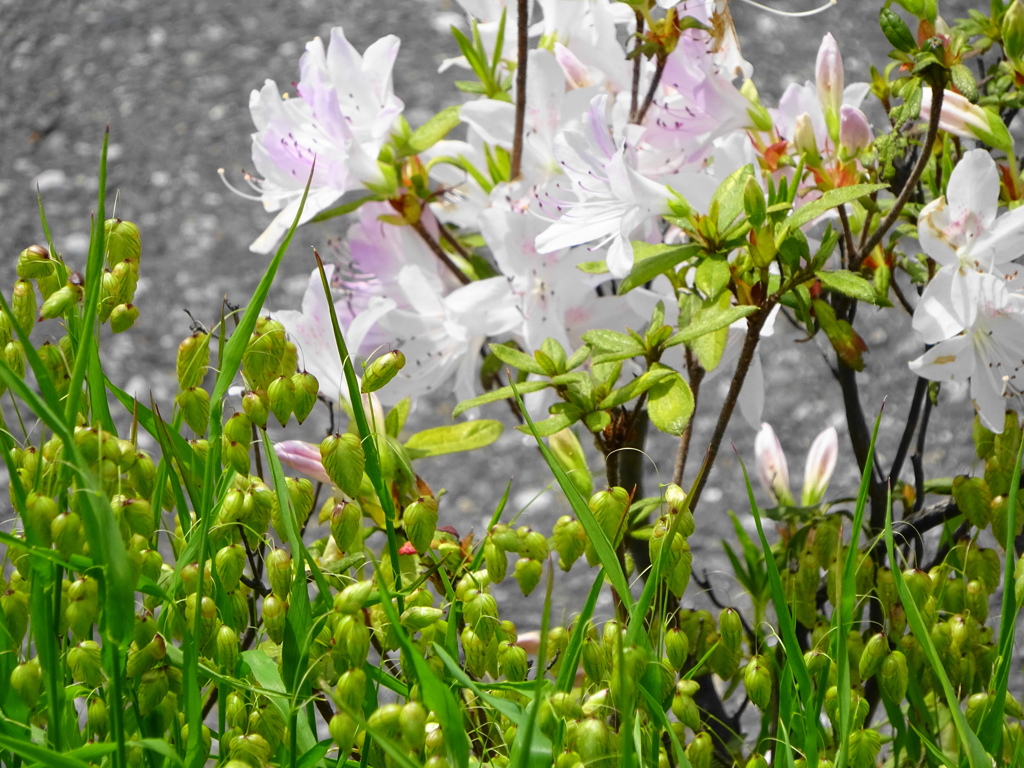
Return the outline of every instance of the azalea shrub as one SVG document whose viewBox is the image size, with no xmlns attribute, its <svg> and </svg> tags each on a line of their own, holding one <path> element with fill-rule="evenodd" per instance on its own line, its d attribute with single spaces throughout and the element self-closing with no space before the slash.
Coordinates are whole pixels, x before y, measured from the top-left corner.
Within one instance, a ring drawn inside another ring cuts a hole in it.
<svg viewBox="0 0 1024 768">
<path fill-rule="evenodd" d="M 409 126 L 390 80 L 399 40 L 389 35 L 359 53 L 339 28 L 308 43 L 290 94 L 271 81 L 252 93 L 252 196 L 276 215 L 251 248 L 272 257 L 252 300 L 196 324 L 177 350 L 174 402 L 138 401 L 103 371 L 109 333 L 131 333 L 144 236 L 132 222 L 106 218 L 106 148 L 87 263 L 66 264 L 41 210 L 41 243 L 20 251 L 9 301 L 0 296 L 0 385 L 10 395 L 2 438 L 14 518 L 0 535 L 5 554 L 0 612 L 0 764 L 14 766 L 494 766 L 986 766 L 1024 763 L 1014 639 L 1024 580 L 1020 486 L 1024 291 L 1017 260 L 1024 252 L 1024 185 L 1008 124 L 1024 99 L 1024 4 L 998 1 L 958 22 L 942 18 L 937 0 L 886 2 L 877 17 L 893 61 L 872 69 L 870 82 L 846 84 L 839 42 L 823 38 L 811 82 L 789 86 L 775 106 L 759 98 L 724 0 L 547 0 L 460 4 L 468 22 L 453 31 L 461 95 L 421 126 Z M 502 407 L 545 459 L 570 511 L 542 530 L 518 524 L 509 487 L 495 495 L 488 528 L 462 538 L 448 525 L 440 479 L 420 475 L 420 458 L 488 448 L 502 431 Z M 850 443 L 830 426 L 812 443 L 798 496 L 774 428 L 761 422 L 765 394 L 760 344 L 781 317 L 829 349 Z M 867 310 L 908 315 L 920 345 L 903 378 L 913 400 L 892 457 L 876 454 L 879 427 L 860 391 L 867 347 L 857 325 Z M 288 245 L 316 233 L 304 223 L 349 217 L 343 248 L 319 255 L 300 309 L 264 307 Z M 976 417 L 961 426 L 979 461 L 971 475 L 929 476 L 922 461 L 930 413 L 969 392 Z M 742 470 L 749 506 L 728 511 L 702 491 L 736 411 L 755 454 L 758 492 Z M 689 542 L 728 512 L 733 524 L 723 550 L 746 597 L 736 605 L 702 602 Z M 670 483 L 646 490 L 634 461 L 655 429 L 679 440 Z M 588 564 L 592 585 L 565 626 L 550 615 L 553 580 Z M 453 390 L 460 399 L 450 421 L 413 432 L 407 422 L 418 399 Z M 521 632 L 493 588 L 510 578 L 538 609 L 540 632 Z M 705 384 L 718 374 L 730 381 L 708 445 L 692 446 L 694 414 L 710 406 Z M 837 463 L 858 465 L 862 480 L 855 497 L 828 490 Z M 323 442 L 277 438 L 309 420 Z M 596 608 L 610 594 L 611 617 Z"/>
</svg>

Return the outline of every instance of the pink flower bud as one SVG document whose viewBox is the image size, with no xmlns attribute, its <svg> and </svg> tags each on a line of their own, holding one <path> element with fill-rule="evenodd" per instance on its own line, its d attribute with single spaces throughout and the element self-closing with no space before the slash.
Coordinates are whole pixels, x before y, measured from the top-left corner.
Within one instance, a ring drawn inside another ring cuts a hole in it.
<svg viewBox="0 0 1024 768">
<path fill-rule="evenodd" d="M 780 443 L 771 426 L 764 422 L 755 440 L 755 453 L 758 476 L 764 489 L 777 504 L 790 506 L 794 504 L 789 488 L 788 466 Z"/>
<path fill-rule="evenodd" d="M 951 90 L 945 90 L 940 110 L 939 128 L 962 138 L 978 139 L 995 148 L 1009 152 L 1013 152 L 1013 141 L 1005 125 L 997 114 L 972 103 L 965 97 Z M 924 87 L 922 91 L 920 115 L 922 120 L 930 120 L 933 93 L 930 88 Z"/>
<path fill-rule="evenodd" d="M 840 117 L 839 140 L 840 146 L 851 155 L 855 155 L 868 145 L 873 139 L 873 133 L 869 122 L 865 114 L 858 108 L 843 104 L 840 109 Z"/>
<path fill-rule="evenodd" d="M 274 447 L 279 459 L 285 465 L 307 476 L 326 484 L 332 484 L 323 466 L 321 459 L 319 446 L 301 441 L 283 441 L 274 445 Z"/>
<path fill-rule="evenodd" d="M 571 88 L 583 88 L 594 84 L 589 71 L 582 61 L 566 47 L 558 42 L 554 43 L 554 53 L 556 60 L 561 67 Z"/>
<path fill-rule="evenodd" d="M 824 36 L 818 52 L 816 63 L 816 83 L 819 100 L 829 128 L 829 133 L 835 140 L 838 130 L 839 111 L 842 101 L 844 86 L 844 68 L 842 58 L 834 37 L 829 33 Z"/>
<path fill-rule="evenodd" d="M 835 468 L 838 450 L 838 436 L 834 427 L 830 427 L 819 434 L 812 445 L 805 466 L 804 481 L 802 493 L 802 506 L 811 506 L 820 503 Z"/>
</svg>

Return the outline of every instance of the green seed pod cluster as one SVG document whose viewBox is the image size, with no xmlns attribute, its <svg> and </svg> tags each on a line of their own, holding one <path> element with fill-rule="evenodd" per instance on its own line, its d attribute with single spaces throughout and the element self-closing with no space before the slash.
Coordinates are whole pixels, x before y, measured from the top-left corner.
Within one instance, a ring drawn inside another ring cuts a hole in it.
<svg viewBox="0 0 1024 768">
<path fill-rule="evenodd" d="M 405 365 L 405 355 L 399 350 L 393 350 L 378 357 L 365 366 L 360 390 L 364 393 L 375 392 L 387 385 L 402 369 Z"/>
<path fill-rule="evenodd" d="M 553 528 L 551 541 L 552 547 L 559 555 L 559 567 L 564 571 L 568 572 L 586 549 L 587 537 L 582 524 L 575 518 L 571 516 L 562 516 L 556 522 Z"/>
<path fill-rule="evenodd" d="M 62 316 L 76 307 L 82 301 L 84 294 L 84 280 L 80 273 L 74 272 L 67 278 L 66 283 L 48 295 L 39 309 L 39 320 L 47 320 Z M 12 310 L 15 321 L 25 329 L 20 312 L 27 311 L 27 305 L 20 310 L 12 299 Z M 17 285 L 15 297 L 22 301 L 30 302 L 33 325 L 35 321 L 35 298 L 34 293 L 30 296 L 17 297 Z M 32 285 L 28 284 L 30 290 Z"/>
</svg>

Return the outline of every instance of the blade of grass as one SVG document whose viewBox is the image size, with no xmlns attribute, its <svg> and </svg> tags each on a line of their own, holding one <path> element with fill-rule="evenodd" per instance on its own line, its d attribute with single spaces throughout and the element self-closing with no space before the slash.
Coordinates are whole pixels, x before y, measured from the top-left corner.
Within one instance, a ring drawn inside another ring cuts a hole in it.
<svg viewBox="0 0 1024 768">
<path fill-rule="evenodd" d="M 787 603 L 775 557 L 764 533 L 760 512 L 755 499 L 745 464 L 737 451 L 737 458 L 742 470 L 751 510 L 764 555 L 772 599 L 776 612 L 787 663 L 796 680 L 803 706 L 803 714 L 806 732 L 804 750 L 808 766 L 816 766 L 818 758 L 818 734 L 817 719 L 809 719 L 814 705 L 815 694 L 809 672 L 804 661 L 795 630 L 795 623 Z M 782 690 L 780 674 L 780 694 Z M 785 726 L 780 722 L 780 730 Z"/>
<path fill-rule="evenodd" d="M 398 545 L 394 527 L 396 512 L 393 500 L 383 474 L 375 436 L 369 425 L 365 412 L 355 370 L 339 324 L 324 266 L 319 254 L 314 248 L 314 253 L 326 298 L 336 345 L 343 367 L 350 403 L 366 458 L 366 472 L 371 481 L 384 513 L 385 531 L 397 598 L 399 612 L 404 612 L 404 603 L 398 553 Z"/>
<path fill-rule="evenodd" d="M 954 727 L 970 768 L 988 768 L 991 762 L 989 757 L 977 735 L 971 730 L 960 707 L 959 701 L 933 644 L 926 624 L 904 580 L 903 575 L 895 556 L 892 528 L 891 487 L 889 489 L 884 534 L 886 548 L 896 587 L 912 632 L 919 642 L 936 678 L 940 684 L 952 717 Z"/>
<path fill-rule="evenodd" d="M 546 588 L 544 608 L 542 616 L 539 647 L 537 653 L 533 691 L 533 699 L 528 707 L 526 725 L 517 729 L 509 758 L 510 768 L 544 768 L 551 765 L 551 756 L 548 752 L 546 764 L 537 760 L 532 750 L 537 719 L 546 685 L 545 673 L 547 661 L 546 654 L 550 623 L 550 614 L 553 583 L 553 566 L 549 561 L 548 578 Z M 527 413 L 523 408 L 522 413 Z"/>
<path fill-rule="evenodd" d="M 512 384 L 513 392 L 518 406 L 526 421 L 527 427 L 536 440 L 541 453 L 586 532 L 595 549 L 609 581 L 628 611 L 632 612 L 635 602 L 630 591 L 628 582 L 611 542 L 575 485 L 561 467 L 537 432 L 535 425 L 526 408 L 516 386 Z"/>
<path fill-rule="evenodd" d="M 217 478 L 221 475 L 221 444 L 223 400 L 241 365 L 243 356 L 267 296 L 300 221 L 316 165 L 314 160 L 294 219 L 284 239 L 265 271 L 230 339 L 222 343 L 217 375 L 210 397 L 210 412 L 208 424 L 208 447 L 203 485 L 200 491 L 200 503 L 196 508 L 198 524 L 189 539 L 198 534 L 199 552 L 196 560 L 200 574 L 205 567 L 210 527 L 214 516 L 214 490 Z M 185 660 L 183 671 L 183 701 L 189 732 L 186 754 L 187 768 L 200 768 L 205 761 L 205 750 L 201 742 L 201 687 L 199 681 L 199 658 L 198 639 L 201 635 L 202 612 L 197 610 L 191 634 L 183 645 Z M 201 602 L 203 582 L 200 578 L 196 600 Z M 226 326 L 222 319 L 222 331 L 226 332 Z M 312 745 L 303 747 L 307 751 Z"/>
<path fill-rule="evenodd" d="M 433 674 L 422 655 L 416 651 L 409 636 L 399 622 L 399 613 L 391 602 L 391 596 L 386 587 L 383 577 L 378 576 L 378 588 L 380 592 L 380 605 L 392 626 L 401 649 L 412 663 L 414 672 L 421 689 L 424 704 L 434 712 L 443 731 L 449 759 L 457 768 L 467 768 L 469 762 L 470 744 L 463 722 L 460 708 L 455 698 L 446 685 Z M 374 559 L 374 567 L 379 573 L 380 563 Z"/>
<path fill-rule="evenodd" d="M 862 476 L 855 508 L 850 544 L 847 550 L 841 577 L 837 582 L 839 610 L 833 610 L 831 625 L 832 631 L 832 657 L 837 669 L 837 691 L 839 718 L 838 751 L 836 759 L 836 768 L 845 768 L 849 758 L 849 745 L 852 728 L 852 691 L 850 683 L 850 661 L 848 645 L 848 635 L 853 623 L 854 606 L 856 598 L 856 572 L 859 550 L 858 544 L 868 498 L 874 454 L 882 412 L 876 418 L 864 463 L 865 469 Z M 815 721 L 819 713 L 814 713 Z"/>
<path fill-rule="evenodd" d="M 1014 584 L 1016 519 L 1020 486 L 1022 462 L 1024 458 L 1024 439 L 1018 449 L 1007 502 L 1006 539 L 1004 545 L 1004 569 L 999 641 L 996 662 L 996 668 L 992 678 L 996 682 L 991 688 L 990 707 L 983 717 L 977 736 L 982 744 L 998 744 L 1002 737 L 1006 694 L 1008 686 L 1019 607 L 1016 603 Z"/>
</svg>

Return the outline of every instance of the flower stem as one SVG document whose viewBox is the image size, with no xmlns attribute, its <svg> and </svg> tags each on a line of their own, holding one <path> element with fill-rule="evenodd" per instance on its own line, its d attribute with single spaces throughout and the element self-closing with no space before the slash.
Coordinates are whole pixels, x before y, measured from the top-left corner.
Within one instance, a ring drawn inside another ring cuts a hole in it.
<svg viewBox="0 0 1024 768">
<path fill-rule="evenodd" d="M 510 175 L 511 180 L 517 179 L 520 175 L 522 156 L 526 101 L 528 42 L 527 30 L 528 20 L 528 0 L 517 0 L 517 45 L 516 98 L 515 123 Z"/>
<path fill-rule="evenodd" d="M 889 213 L 851 261 L 850 269 L 856 271 L 863 260 L 881 241 L 898 220 L 902 210 L 913 194 L 924 170 L 930 160 L 931 154 L 938 132 L 941 108 L 944 96 L 944 87 L 941 81 L 932 86 L 933 98 L 926 137 L 919 156 L 912 171 Z"/>
<path fill-rule="evenodd" d="M 659 55 L 657 59 L 656 69 L 643 103 L 632 122 L 641 124 L 645 118 L 647 112 L 653 101 L 655 93 L 659 85 L 668 58 L 664 55 Z"/>
<path fill-rule="evenodd" d="M 636 32 L 637 38 L 635 43 L 633 52 L 634 56 L 633 61 L 630 110 L 631 122 L 636 122 L 634 117 L 638 112 L 641 59 L 637 49 L 640 45 L 644 26 L 644 16 L 639 10 L 635 11 L 636 19 Z"/>
</svg>

